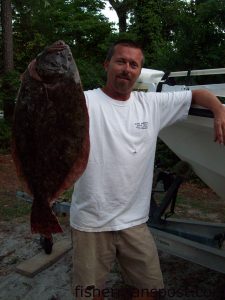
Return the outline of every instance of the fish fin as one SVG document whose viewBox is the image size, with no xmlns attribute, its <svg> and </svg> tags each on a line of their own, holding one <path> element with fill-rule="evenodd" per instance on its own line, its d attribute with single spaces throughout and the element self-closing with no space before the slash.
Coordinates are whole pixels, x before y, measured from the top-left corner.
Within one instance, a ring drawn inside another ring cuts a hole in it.
<svg viewBox="0 0 225 300">
<path fill-rule="evenodd" d="M 15 142 L 15 139 L 12 139 L 11 144 L 11 153 L 15 168 L 16 173 L 20 184 L 21 186 L 19 187 L 30 195 L 32 196 L 32 194 L 31 189 L 30 189 L 26 180 L 26 178 L 22 171 L 22 166 L 20 161 L 17 155 L 17 150 Z"/>
<path fill-rule="evenodd" d="M 47 236 L 53 233 L 58 233 L 63 232 L 63 231 L 56 216 L 52 210 L 48 203 L 44 205 L 36 204 L 39 202 L 35 199 L 34 199 L 32 207 L 31 216 L 31 232 L 34 233 L 39 233 Z"/>
</svg>

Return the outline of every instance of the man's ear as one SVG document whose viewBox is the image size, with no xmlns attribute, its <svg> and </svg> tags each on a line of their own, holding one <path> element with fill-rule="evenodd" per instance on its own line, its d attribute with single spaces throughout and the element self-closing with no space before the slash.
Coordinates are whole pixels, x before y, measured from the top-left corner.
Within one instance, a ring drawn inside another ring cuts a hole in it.
<svg viewBox="0 0 225 300">
<path fill-rule="evenodd" d="M 108 69 L 109 61 L 105 60 L 103 65 L 106 72 L 108 71 Z"/>
</svg>

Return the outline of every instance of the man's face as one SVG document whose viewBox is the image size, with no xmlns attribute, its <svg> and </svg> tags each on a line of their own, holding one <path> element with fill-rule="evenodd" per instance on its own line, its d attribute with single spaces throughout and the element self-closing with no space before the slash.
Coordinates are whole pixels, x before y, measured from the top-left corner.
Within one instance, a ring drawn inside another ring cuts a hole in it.
<svg viewBox="0 0 225 300">
<path fill-rule="evenodd" d="M 110 61 L 106 61 L 104 65 L 105 69 L 107 72 L 107 77 L 106 90 L 112 98 L 114 94 L 116 100 L 116 95 L 122 95 L 126 98 L 129 98 L 130 92 L 131 92 L 136 81 L 140 74 L 142 65 L 143 55 L 140 49 L 126 46 L 122 45 L 116 45 L 113 56 Z"/>
</svg>

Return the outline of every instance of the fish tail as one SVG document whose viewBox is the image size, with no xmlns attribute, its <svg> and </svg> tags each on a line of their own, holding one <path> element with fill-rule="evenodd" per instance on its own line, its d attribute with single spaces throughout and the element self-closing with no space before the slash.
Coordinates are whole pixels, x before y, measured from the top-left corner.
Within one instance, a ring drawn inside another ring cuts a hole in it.
<svg viewBox="0 0 225 300">
<path fill-rule="evenodd" d="M 37 203 L 40 203 L 34 199 L 31 212 L 31 232 L 34 233 L 39 233 L 46 236 L 49 236 L 53 233 L 58 233 L 63 232 L 63 231 L 56 216 L 47 202 L 45 205 L 41 205 Z"/>
</svg>

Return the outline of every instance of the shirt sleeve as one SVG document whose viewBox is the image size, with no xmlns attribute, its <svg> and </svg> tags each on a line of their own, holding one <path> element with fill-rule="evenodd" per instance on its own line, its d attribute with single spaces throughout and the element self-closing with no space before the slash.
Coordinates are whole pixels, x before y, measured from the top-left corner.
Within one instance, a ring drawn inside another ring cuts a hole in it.
<svg viewBox="0 0 225 300">
<path fill-rule="evenodd" d="M 192 97 L 192 92 L 190 91 L 184 91 L 180 92 L 157 93 L 156 94 L 156 98 L 159 114 L 159 130 L 160 130 L 167 126 L 171 125 L 176 122 L 179 121 L 183 120 L 187 118 L 191 103 Z"/>
</svg>

